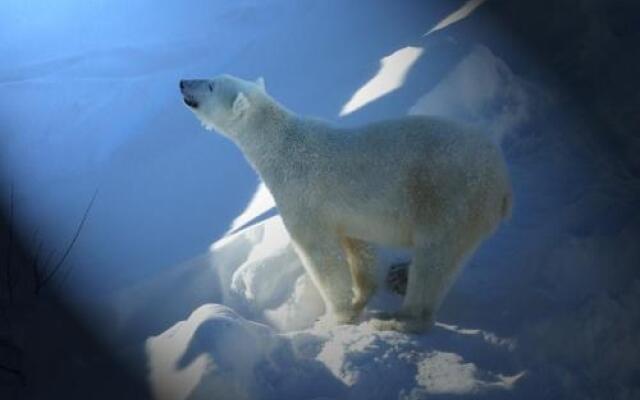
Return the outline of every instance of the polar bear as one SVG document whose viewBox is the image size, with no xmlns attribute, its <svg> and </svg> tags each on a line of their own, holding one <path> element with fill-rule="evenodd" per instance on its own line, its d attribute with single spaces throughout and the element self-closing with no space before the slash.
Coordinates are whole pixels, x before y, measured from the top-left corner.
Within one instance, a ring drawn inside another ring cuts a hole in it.
<svg viewBox="0 0 640 400">
<path fill-rule="evenodd" d="M 270 190 L 299 257 L 326 304 L 328 313 L 338 323 L 353 323 L 375 290 L 373 244 L 413 249 L 414 257 L 409 268 L 406 294 L 401 308 L 397 313 L 379 315 L 371 321 L 377 329 L 419 332 L 433 325 L 435 312 L 464 262 L 511 211 L 512 197 L 508 173 L 500 147 L 486 136 L 450 121 L 432 117 L 410 116 L 349 129 L 335 127 L 324 121 L 297 115 L 280 104 L 267 94 L 263 80 L 247 81 L 226 74 L 209 80 L 181 80 L 180 87 L 185 103 L 207 129 L 217 131 L 236 143 Z"/>
</svg>

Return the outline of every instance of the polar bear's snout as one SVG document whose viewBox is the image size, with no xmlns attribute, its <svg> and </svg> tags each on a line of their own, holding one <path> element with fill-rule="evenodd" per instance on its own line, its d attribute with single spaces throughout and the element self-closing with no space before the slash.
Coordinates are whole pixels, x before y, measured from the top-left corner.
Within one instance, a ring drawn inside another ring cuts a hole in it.
<svg viewBox="0 0 640 400">
<path fill-rule="evenodd" d="M 181 92 L 183 96 L 183 100 L 185 104 L 192 108 L 198 108 L 199 104 L 198 100 L 196 98 L 196 94 L 201 86 L 207 82 L 200 80 L 180 80 L 179 84 Z"/>
</svg>

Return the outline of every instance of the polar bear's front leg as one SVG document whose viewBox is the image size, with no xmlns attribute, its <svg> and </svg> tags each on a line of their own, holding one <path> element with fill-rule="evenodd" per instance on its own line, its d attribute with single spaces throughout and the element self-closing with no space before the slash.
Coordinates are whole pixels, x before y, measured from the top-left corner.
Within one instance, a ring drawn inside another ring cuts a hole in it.
<svg viewBox="0 0 640 400">
<path fill-rule="evenodd" d="M 352 279 L 350 269 L 345 254 L 338 237 L 314 232 L 317 235 L 304 236 L 291 232 L 292 239 L 296 250 L 307 272 L 318 289 L 325 303 L 329 315 L 334 318 L 337 323 L 349 323 L 354 321 L 358 314 L 352 303 L 353 299 Z"/>
<path fill-rule="evenodd" d="M 375 258 L 373 247 L 369 244 L 363 241 L 347 237 L 342 237 L 342 245 L 344 249 L 350 269 L 353 282 L 353 288 L 354 292 L 353 305 L 356 313 L 360 313 L 376 290 L 376 283 L 374 274 Z"/>
</svg>

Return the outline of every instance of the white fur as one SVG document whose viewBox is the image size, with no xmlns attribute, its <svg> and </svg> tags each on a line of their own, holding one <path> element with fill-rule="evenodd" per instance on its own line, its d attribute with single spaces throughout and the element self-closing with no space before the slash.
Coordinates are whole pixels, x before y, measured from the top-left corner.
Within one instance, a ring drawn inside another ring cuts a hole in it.
<svg viewBox="0 0 640 400">
<path fill-rule="evenodd" d="M 508 174 L 500 148 L 481 134 L 442 119 L 414 116 L 374 123 L 353 129 L 336 128 L 325 122 L 298 116 L 280 105 L 265 92 L 264 81 L 251 82 L 225 75 L 209 80 L 183 81 L 182 90 L 185 97 L 198 103 L 192 110 L 205 126 L 227 136 L 237 144 L 272 192 L 279 210 L 305 268 L 317 286 L 332 314 L 338 322 L 351 322 L 356 318 L 374 291 L 373 258 L 369 243 L 414 248 L 415 256 L 409 271 L 407 291 L 402 309 L 398 313 L 375 321 L 377 328 L 418 331 L 428 328 L 433 322 L 434 314 L 462 265 L 484 239 L 490 236 L 511 208 L 511 192 Z"/>
</svg>

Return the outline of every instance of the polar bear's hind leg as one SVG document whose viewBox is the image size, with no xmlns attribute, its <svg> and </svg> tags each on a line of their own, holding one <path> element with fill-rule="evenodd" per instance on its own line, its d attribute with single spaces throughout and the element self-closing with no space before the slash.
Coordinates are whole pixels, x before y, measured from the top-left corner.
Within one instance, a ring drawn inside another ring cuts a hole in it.
<svg viewBox="0 0 640 400">
<path fill-rule="evenodd" d="M 452 240 L 443 237 L 438 240 L 424 240 L 416 243 L 414 257 L 409 267 L 408 278 L 406 292 L 402 308 L 399 312 L 382 316 L 372 322 L 375 328 L 381 330 L 396 330 L 417 333 L 430 329 L 435 322 L 435 313 L 438 309 L 440 304 L 454 280 L 461 266 L 464 257 L 456 253 Z"/>
</svg>

